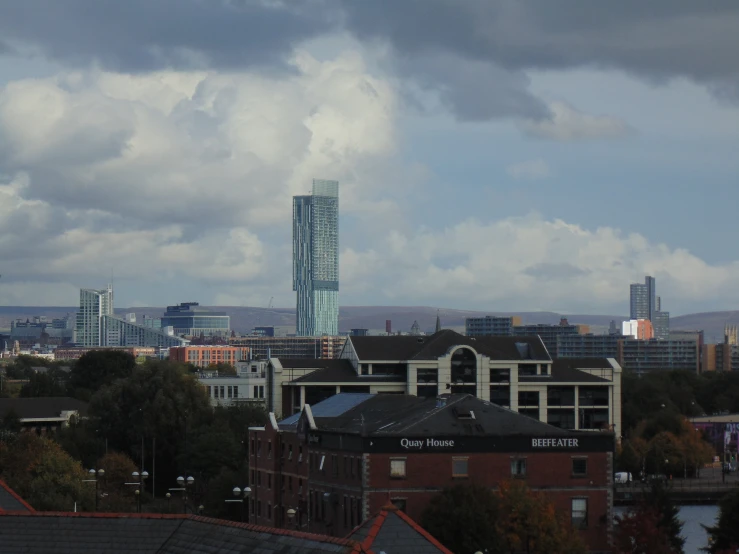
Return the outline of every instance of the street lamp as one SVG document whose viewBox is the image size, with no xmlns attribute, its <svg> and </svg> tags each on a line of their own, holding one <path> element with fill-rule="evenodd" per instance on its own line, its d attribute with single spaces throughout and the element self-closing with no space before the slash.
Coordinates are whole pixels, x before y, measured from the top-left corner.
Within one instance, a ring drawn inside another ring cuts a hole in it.
<svg viewBox="0 0 739 554">
<path fill-rule="evenodd" d="M 178 476 L 176 480 L 180 487 L 168 489 L 171 491 L 181 491 L 183 495 L 183 513 L 187 513 L 187 487 L 194 485 L 195 480 L 193 476 L 183 477 L 185 476 Z"/>
<path fill-rule="evenodd" d="M 136 471 L 132 472 L 133 482 L 125 484 L 133 485 L 137 485 L 138 487 L 135 491 L 137 502 L 137 510 L 140 514 L 142 510 L 141 500 L 144 488 L 144 482 L 149 476 L 148 472 L 144 470 L 145 471 L 140 472 Z"/>
<path fill-rule="evenodd" d="M 86 482 L 95 482 L 95 511 L 98 512 L 98 498 L 99 500 L 98 491 L 98 485 L 99 479 L 103 478 L 105 473 L 104 469 L 99 469 L 96 471 L 95 469 L 91 469 L 87 472 L 91 478 L 83 481 Z"/>
<path fill-rule="evenodd" d="M 251 487 L 246 486 L 242 489 L 237 486 L 232 489 L 233 495 L 237 498 L 233 499 L 226 499 L 225 502 L 229 503 L 241 503 L 240 517 L 240 521 L 243 522 L 244 520 L 244 505 L 248 503 L 248 500 L 252 492 Z M 247 511 L 247 522 L 248 520 L 248 509 Z"/>
<path fill-rule="evenodd" d="M 167 500 L 167 513 L 171 513 L 170 505 L 171 499 L 171 493 L 167 492 L 165 496 Z"/>
</svg>

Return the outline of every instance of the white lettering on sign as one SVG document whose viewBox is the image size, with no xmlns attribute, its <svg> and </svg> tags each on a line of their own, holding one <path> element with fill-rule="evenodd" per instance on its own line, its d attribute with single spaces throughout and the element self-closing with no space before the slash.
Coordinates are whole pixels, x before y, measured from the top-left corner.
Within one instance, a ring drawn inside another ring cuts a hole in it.
<svg viewBox="0 0 739 554">
<path fill-rule="evenodd" d="M 410 439 L 404 438 L 399 442 L 404 449 L 415 449 L 420 450 L 424 448 L 450 448 L 454 447 L 454 440 L 422 439 Z"/>
<path fill-rule="evenodd" d="M 570 448 L 574 448 L 578 447 L 578 439 L 572 438 L 549 438 L 545 439 L 539 438 L 540 439 L 534 438 L 532 441 L 532 447 L 539 448 L 558 448 L 563 447 Z"/>
</svg>

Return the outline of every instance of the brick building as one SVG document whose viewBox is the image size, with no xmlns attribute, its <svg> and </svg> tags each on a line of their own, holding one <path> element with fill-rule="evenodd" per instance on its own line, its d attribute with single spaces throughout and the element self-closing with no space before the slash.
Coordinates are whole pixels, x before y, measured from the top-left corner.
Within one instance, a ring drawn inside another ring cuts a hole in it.
<svg viewBox="0 0 739 554">
<path fill-rule="evenodd" d="M 250 356 L 250 349 L 247 347 L 223 346 L 193 346 L 188 346 L 173 347 L 169 349 L 169 356 L 170 360 L 179 362 L 192 364 L 198 367 L 206 367 L 212 364 L 224 363 L 234 365 L 241 361 L 248 360 Z"/>
<path fill-rule="evenodd" d="M 608 551 L 612 533 L 612 488 L 614 435 L 609 432 L 570 431 L 554 427 L 467 394 L 444 395 L 434 399 L 406 395 L 338 394 L 278 423 L 272 413 L 267 426 L 249 430 L 250 484 L 252 491 L 249 509 L 251 521 L 260 525 L 281 527 L 293 526 L 312 532 L 344 536 L 390 501 L 416 521 L 431 498 L 446 487 L 471 482 L 494 488 L 508 479 L 524 479 L 530 488 L 545 493 L 560 512 L 568 514 L 592 551 Z M 290 509 L 297 511 L 293 521 L 287 517 Z"/>
</svg>

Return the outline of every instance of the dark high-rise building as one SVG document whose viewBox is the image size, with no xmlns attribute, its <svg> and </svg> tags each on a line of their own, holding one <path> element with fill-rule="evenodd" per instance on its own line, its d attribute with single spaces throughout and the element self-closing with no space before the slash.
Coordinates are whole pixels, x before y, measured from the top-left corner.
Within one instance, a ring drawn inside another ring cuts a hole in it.
<svg viewBox="0 0 739 554">
<path fill-rule="evenodd" d="M 657 296 L 656 295 L 656 281 L 654 277 L 649 276 L 645 276 L 645 285 L 647 289 L 648 309 L 648 316 L 646 319 L 652 320 L 657 310 L 656 303 Z"/>
<path fill-rule="evenodd" d="M 338 335 L 339 250 L 338 227 L 338 181 L 313 179 L 312 195 L 293 197 L 293 288 L 297 293 L 296 334 L 302 336 Z"/>
<path fill-rule="evenodd" d="M 648 287 L 644 284 L 634 283 L 630 285 L 630 319 L 649 319 L 649 306 Z"/>
<path fill-rule="evenodd" d="M 670 340 L 670 314 L 666 311 L 655 311 L 652 318 L 652 323 L 654 331 L 654 338 L 660 340 Z"/>
</svg>

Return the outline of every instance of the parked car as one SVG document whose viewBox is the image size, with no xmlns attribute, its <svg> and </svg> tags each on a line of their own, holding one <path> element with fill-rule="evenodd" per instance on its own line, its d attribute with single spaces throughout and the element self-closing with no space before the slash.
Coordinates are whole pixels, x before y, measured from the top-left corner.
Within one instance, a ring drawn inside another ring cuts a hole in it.
<svg viewBox="0 0 739 554">
<path fill-rule="evenodd" d="M 628 483 L 632 482 L 632 474 L 629 472 L 617 472 L 615 475 L 615 483 L 620 484 Z"/>
</svg>

